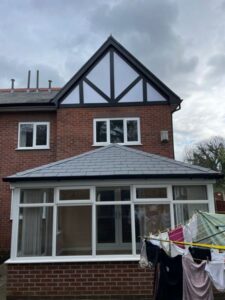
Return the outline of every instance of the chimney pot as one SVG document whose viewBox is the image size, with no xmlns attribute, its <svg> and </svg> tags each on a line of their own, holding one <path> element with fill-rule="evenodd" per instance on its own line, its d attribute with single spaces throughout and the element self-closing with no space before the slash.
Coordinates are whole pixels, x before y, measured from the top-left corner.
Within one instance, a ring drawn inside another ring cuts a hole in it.
<svg viewBox="0 0 225 300">
<path fill-rule="evenodd" d="M 14 90 L 14 85 L 15 79 L 11 79 L 11 92 L 15 91 Z"/>
</svg>

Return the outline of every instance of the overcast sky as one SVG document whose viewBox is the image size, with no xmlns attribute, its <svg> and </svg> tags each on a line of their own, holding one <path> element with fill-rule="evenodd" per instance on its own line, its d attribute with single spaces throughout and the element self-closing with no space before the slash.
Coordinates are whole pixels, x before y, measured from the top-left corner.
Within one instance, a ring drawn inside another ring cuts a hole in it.
<svg viewBox="0 0 225 300">
<path fill-rule="evenodd" d="M 53 86 L 63 86 L 107 38 L 111 34 L 166 84 L 184 100 L 181 111 L 174 114 L 175 147 L 176 158 L 182 160 L 184 148 L 210 136 L 217 135 L 225 136 L 225 0 L 123 0 L 0 0 L 0 88 L 10 88 L 10 78 L 16 78 L 15 87 L 25 87 L 27 80 L 27 72 L 29 68 L 32 72 L 32 83 L 34 87 L 35 70 L 40 69 L 40 85 L 45 88 L 48 79 L 53 79 Z"/>
</svg>

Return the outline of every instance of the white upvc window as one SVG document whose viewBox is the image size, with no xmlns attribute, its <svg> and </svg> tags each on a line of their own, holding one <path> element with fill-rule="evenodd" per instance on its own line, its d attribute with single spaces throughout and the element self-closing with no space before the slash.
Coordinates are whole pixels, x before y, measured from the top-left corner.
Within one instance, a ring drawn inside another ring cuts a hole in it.
<svg viewBox="0 0 225 300">
<path fill-rule="evenodd" d="M 140 252 L 141 238 L 147 236 L 151 233 L 158 234 L 159 229 L 162 232 L 181 223 L 185 223 L 196 210 L 213 211 L 213 200 L 212 185 L 194 184 L 190 185 L 184 184 L 163 184 L 150 184 L 138 185 L 126 183 L 120 184 L 112 184 L 102 183 L 94 185 L 71 186 L 46 188 L 15 188 L 13 194 L 14 200 L 12 217 L 13 223 L 11 257 L 12 261 L 21 262 L 90 261 L 137 260 Z"/>
<path fill-rule="evenodd" d="M 136 145 L 141 144 L 140 123 L 140 118 L 105 118 L 103 119 L 94 119 L 93 129 L 94 145 L 99 146 L 104 146 L 113 143 L 117 143 L 123 145 Z"/>
<path fill-rule="evenodd" d="M 50 127 L 49 122 L 20 122 L 18 128 L 18 147 L 17 149 L 25 150 L 30 149 L 49 149 L 49 148 Z"/>
</svg>

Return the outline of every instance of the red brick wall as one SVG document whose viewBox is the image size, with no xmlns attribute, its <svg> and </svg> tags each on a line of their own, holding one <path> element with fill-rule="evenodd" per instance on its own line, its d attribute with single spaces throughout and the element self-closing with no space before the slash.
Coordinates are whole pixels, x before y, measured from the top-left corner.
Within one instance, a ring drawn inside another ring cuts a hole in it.
<svg viewBox="0 0 225 300">
<path fill-rule="evenodd" d="M 8 183 L 3 183 L 1 179 L 14 173 L 55 161 L 61 159 L 79 154 L 97 148 L 92 146 L 93 142 L 93 118 L 124 117 L 140 117 L 141 131 L 141 139 L 142 145 L 134 147 L 141 150 L 173 158 L 173 143 L 172 126 L 171 109 L 169 105 L 152 105 L 150 106 L 107 107 L 95 108 L 61 108 L 56 112 L 31 112 L 1 113 L 0 116 L 0 234 L 0 253 L 9 251 L 10 247 L 11 223 L 10 218 L 10 207 L 11 195 Z M 16 150 L 18 141 L 18 122 L 28 122 L 29 121 L 48 121 L 51 123 L 50 132 L 50 150 Z M 169 130 L 169 143 L 163 145 L 160 141 L 160 130 Z"/>
<path fill-rule="evenodd" d="M 1 113 L 0 116 L 0 253 L 9 251 L 10 247 L 11 224 L 10 217 L 10 212 L 11 194 L 8 183 L 2 182 L 2 178 L 23 170 L 39 166 L 56 160 L 56 115 L 54 112 L 50 113 L 22 112 L 18 113 Z M 31 121 L 49 121 L 51 125 L 50 130 L 50 150 L 16 150 L 18 141 L 18 126 L 19 122 L 28 122 Z"/>
<path fill-rule="evenodd" d="M 8 265 L 7 296 L 14 297 L 18 297 L 27 296 L 25 297 L 39 296 L 43 297 L 48 296 L 74 296 L 74 299 L 100 299 L 100 297 L 117 296 L 119 300 L 123 296 L 128 296 L 128 299 L 138 299 L 150 299 L 153 289 L 154 273 L 148 269 L 141 269 L 137 262 L 121 262 L 105 263 L 101 263 L 74 263 L 38 264 Z M 82 298 L 86 296 L 88 298 Z"/>
<path fill-rule="evenodd" d="M 61 159 L 79 154 L 97 148 L 92 146 L 93 142 L 93 118 L 132 117 L 140 117 L 141 131 L 141 138 L 142 146 L 135 146 L 135 148 L 148 152 L 174 158 L 173 145 L 172 122 L 170 107 L 169 105 L 153 105 L 151 106 L 137 106 L 119 107 L 83 108 L 62 108 L 58 110 L 57 121 L 57 159 Z M 169 143 L 163 144 L 160 141 L 160 130 L 169 130 Z"/>
</svg>

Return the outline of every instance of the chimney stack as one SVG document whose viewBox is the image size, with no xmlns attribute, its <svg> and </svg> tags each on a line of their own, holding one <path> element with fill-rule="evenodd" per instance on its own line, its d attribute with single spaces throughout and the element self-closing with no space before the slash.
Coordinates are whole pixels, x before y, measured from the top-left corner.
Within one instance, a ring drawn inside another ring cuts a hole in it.
<svg viewBox="0 0 225 300">
<path fill-rule="evenodd" d="M 52 80 L 48 80 L 49 85 L 48 90 L 50 92 L 51 92 L 51 88 Z"/>
<path fill-rule="evenodd" d="M 31 76 L 31 72 L 29 69 L 28 73 L 28 77 L 27 86 L 27 92 L 30 92 L 30 80 Z"/>
<path fill-rule="evenodd" d="M 40 91 L 39 90 L 39 70 L 37 70 L 36 84 L 36 92 Z"/>
<path fill-rule="evenodd" d="M 11 79 L 11 94 L 14 90 L 14 85 L 15 79 Z"/>
</svg>

